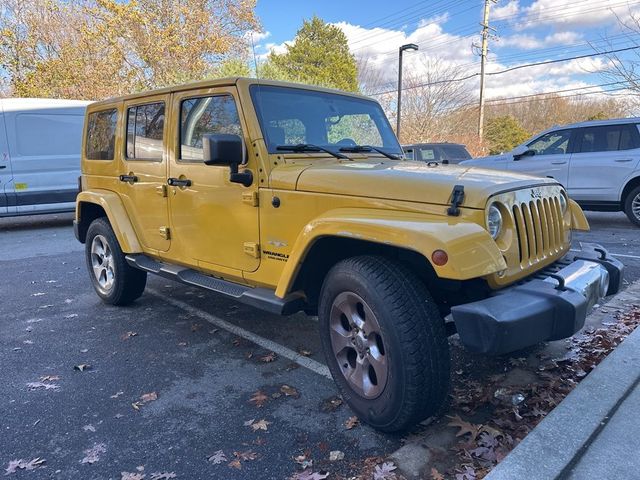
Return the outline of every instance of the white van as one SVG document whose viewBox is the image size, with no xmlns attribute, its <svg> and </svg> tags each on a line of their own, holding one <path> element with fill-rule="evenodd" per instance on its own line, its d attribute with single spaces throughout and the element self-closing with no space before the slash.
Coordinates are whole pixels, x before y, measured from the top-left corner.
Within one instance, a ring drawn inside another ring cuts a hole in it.
<svg viewBox="0 0 640 480">
<path fill-rule="evenodd" d="M 70 100 L 42 99 L 9 98 L 0 100 L 0 216 L 25 215 L 43 213 L 54 213 L 74 210 L 80 172 L 80 155 L 85 108 L 91 102 Z"/>
</svg>

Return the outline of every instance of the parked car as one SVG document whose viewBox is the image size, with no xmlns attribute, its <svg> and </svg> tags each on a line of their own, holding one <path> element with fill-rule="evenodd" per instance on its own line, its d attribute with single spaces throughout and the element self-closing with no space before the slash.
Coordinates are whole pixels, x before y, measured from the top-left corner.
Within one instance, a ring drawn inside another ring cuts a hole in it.
<svg viewBox="0 0 640 480">
<path fill-rule="evenodd" d="M 564 126 L 553 127 L 535 136 L 507 153 L 465 161 L 464 164 L 531 174 L 555 179 L 567 188 L 570 197 L 578 202 L 584 210 L 609 211 L 624 211 L 632 222 L 640 227 L 640 118 L 621 119 L 583 122 Z"/>
<path fill-rule="evenodd" d="M 0 216 L 6 216 L 73 211 L 78 190 L 78 177 L 80 173 L 80 154 L 85 108 L 91 102 L 68 100 L 12 98 L 0 99 Z"/>
<path fill-rule="evenodd" d="M 622 264 L 595 245 L 586 245 L 578 252 L 570 250 L 572 229 L 589 229 L 584 215 L 556 180 L 470 168 L 402 161 L 402 150 L 380 105 L 370 98 L 318 87 L 252 79 L 217 79 L 97 102 L 88 107 L 82 159 L 82 175 L 74 225 L 76 237 L 84 244 L 88 274 L 97 295 L 110 305 L 129 304 L 144 293 L 148 272 L 200 287 L 274 313 L 286 315 L 301 311 L 318 316 L 320 335 L 327 364 L 343 398 L 362 420 L 384 431 L 403 430 L 440 411 L 447 396 L 450 371 L 447 333 L 458 332 L 462 343 L 475 352 L 498 354 L 524 348 L 542 341 L 568 337 L 580 329 L 590 308 L 604 295 L 617 292 L 622 282 Z"/>
<path fill-rule="evenodd" d="M 405 158 L 408 160 L 425 161 L 423 162 L 436 161 L 445 164 L 456 164 L 464 160 L 467 160 L 472 158 L 465 145 L 445 142 L 446 143 L 423 143 L 407 145 L 403 145 L 402 148 L 405 153 Z"/>
</svg>

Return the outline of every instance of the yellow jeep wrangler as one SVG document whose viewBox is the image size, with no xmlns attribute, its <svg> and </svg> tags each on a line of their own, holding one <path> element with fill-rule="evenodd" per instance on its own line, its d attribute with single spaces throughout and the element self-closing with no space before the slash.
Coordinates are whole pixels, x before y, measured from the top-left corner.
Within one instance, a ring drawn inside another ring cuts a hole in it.
<svg viewBox="0 0 640 480">
<path fill-rule="evenodd" d="M 588 310 L 599 299 L 620 289 L 623 267 L 597 244 L 570 251 L 572 229 L 589 229 L 583 213 L 555 180 L 473 168 L 406 161 L 381 106 L 370 98 L 321 88 L 236 77 L 196 83 L 92 103 L 87 109 L 75 227 L 76 238 L 86 244 L 86 262 L 95 291 L 106 303 L 120 305 L 132 302 L 143 293 L 148 272 L 213 291 L 267 311 L 285 315 L 300 311 L 317 316 L 326 361 L 342 396 L 362 420 L 383 431 L 402 430 L 440 411 L 447 395 L 450 371 L 448 336 L 457 332 L 463 345 L 475 352 L 501 354 L 542 342 L 570 336 L 582 327 Z"/>
</svg>

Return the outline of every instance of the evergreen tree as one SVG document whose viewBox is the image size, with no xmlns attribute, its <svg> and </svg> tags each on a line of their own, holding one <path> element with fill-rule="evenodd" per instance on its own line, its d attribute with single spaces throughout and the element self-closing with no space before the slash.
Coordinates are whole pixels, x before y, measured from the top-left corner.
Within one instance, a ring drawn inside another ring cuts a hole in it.
<svg viewBox="0 0 640 480">
<path fill-rule="evenodd" d="M 516 146 L 526 140 L 530 135 L 519 123 L 512 115 L 507 115 L 494 118 L 488 121 L 485 130 L 485 138 L 489 144 L 490 154 L 497 154 L 512 150 Z"/>
<path fill-rule="evenodd" d="M 292 43 L 286 47 L 287 51 L 282 54 L 271 53 L 266 63 L 262 65 L 259 72 L 261 77 L 284 80 L 328 87 L 349 91 L 358 91 L 356 60 L 349 50 L 346 36 L 340 28 L 329 24 L 315 16 L 311 19 L 304 21 L 302 26 L 298 31 Z"/>
</svg>

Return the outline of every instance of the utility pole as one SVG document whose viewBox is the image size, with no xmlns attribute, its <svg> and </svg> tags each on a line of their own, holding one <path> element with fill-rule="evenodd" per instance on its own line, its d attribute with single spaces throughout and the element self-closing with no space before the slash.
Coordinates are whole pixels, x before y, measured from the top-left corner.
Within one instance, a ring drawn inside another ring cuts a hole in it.
<svg viewBox="0 0 640 480">
<path fill-rule="evenodd" d="M 489 20 L 490 4 L 497 0 L 484 0 L 484 9 L 482 27 L 481 61 L 480 82 L 479 110 L 478 129 L 478 134 L 481 139 L 483 136 L 484 110 L 484 105 L 485 101 L 484 97 L 485 81 L 485 67 L 488 50 L 488 42 L 490 33 Z"/>
</svg>

